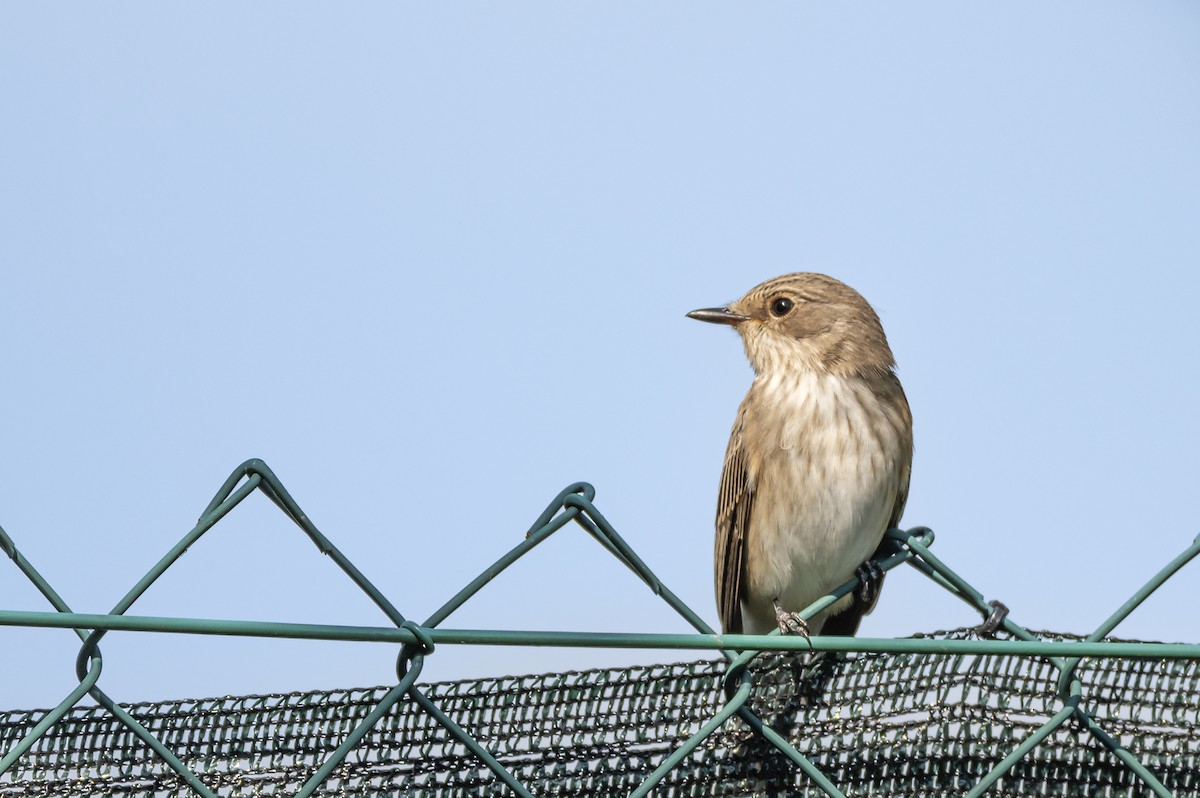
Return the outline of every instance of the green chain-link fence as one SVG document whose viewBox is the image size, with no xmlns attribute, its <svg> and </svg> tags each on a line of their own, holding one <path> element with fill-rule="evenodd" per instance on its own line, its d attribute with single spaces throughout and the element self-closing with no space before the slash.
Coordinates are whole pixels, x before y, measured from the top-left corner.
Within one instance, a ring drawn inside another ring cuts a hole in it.
<svg viewBox="0 0 1200 798">
<path fill-rule="evenodd" d="M 1200 551 L 1197 539 L 1085 639 L 1033 632 L 1005 618 L 998 639 L 979 640 L 968 629 L 907 639 L 718 635 L 657 579 L 597 510 L 591 486 L 576 483 L 559 494 L 516 546 L 420 625 L 406 619 L 310 521 L 264 463 L 252 459 L 233 472 L 191 531 L 106 615 L 75 614 L 0 529 L 0 547 L 48 599 L 56 612 L 0 611 L 0 625 L 72 628 L 83 642 L 77 661 L 78 686 L 53 710 L 0 713 L 0 796 L 433 795 L 741 795 L 1121 795 L 1200 796 L 1200 645 L 1105 641 L 1109 632 L 1153 591 Z M 385 612 L 391 627 L 360 627 L 135 616 L 125 614 L 143 592 L 213 525 L 256 489 L 264 493 Z M 369 689 L 119 706 L 100 689 L 100 640 L 113 629 L 381 642 L 400 646 L 395 685 Z M 546 538 L 573 522 L 632 570 L 698 631 L 687 635 L 442 630 L 440 624 L 486 583 Z M 679 664 L 417 685 L 424 658 L 446 643 L 716 650 L 723 657 Z M 891 548 L 876 557 L 885 570 L 906 562 L 989 617 L 994 607 L 930 552 L 931 530 L 888 531 Z M 805 610 L 808 618 L 856 587 L 854 579 Z M 847 652 L 847 657 L 820 656 L 811 652 Z M 89 694 L 96 706 L 79 706 Z"/>
</svg>

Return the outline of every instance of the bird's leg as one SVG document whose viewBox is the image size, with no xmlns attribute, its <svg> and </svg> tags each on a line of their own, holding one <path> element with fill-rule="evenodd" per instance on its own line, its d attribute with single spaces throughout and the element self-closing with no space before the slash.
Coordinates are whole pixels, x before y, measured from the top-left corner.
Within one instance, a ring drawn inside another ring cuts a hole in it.
<svg viewBox="0 0 1200 798">
<path fill-rule="evenodd" d="M 809 632 L 807 623 L 799 613 L 786 611 L 781 608 L 776 597 L 773 602 L 777 620 L 781 634 L 785 635 L 790 634 L 796 634 L 802 636 L 807 640 L 809 637 Z"/>
<path fill-rule="evenodd" d="M 978 637 L 992 638 L 1004 622 L 1009 613 L 1009 608 L 1001 602 L 997 600 L 993 600 L 987 603 L 993 608 L 992 612 L 984 622 L 978 626 L 974 627 L 973 630 Z"/>
<path fill-rule="evenodd" d="M 855 574 L 860 583 L 858 590 L 858 599 L 862 606 L 871 609 L 878 597 L 884 573 L 882 567 L 873 559 L 869 559 L 857 567 Z"/>
</svg>

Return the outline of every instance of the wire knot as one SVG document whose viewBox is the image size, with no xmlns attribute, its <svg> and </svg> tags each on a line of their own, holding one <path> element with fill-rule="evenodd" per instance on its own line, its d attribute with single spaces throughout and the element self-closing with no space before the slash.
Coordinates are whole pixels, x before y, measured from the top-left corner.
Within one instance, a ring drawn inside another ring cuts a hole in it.
<svg viewBox="0 0 1200 798">
<path fill-rule="evenodd" d="M 399 627 L 408 630 L 418 639 L 414 642 L 404 644 L 401 649 L 408 652 L 408 659 L 417 654 L 424 656 L 433 653 L 435 649 L 435 645 L 427 629 L 411 620 L 406 620 Z"/>
</svg>

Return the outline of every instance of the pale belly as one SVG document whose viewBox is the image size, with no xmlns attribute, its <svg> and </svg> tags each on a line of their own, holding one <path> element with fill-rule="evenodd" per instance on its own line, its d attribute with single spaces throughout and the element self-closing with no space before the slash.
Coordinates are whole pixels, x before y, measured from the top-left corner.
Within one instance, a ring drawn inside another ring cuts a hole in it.
<svg viewBox="0 0 1200 798">
<path fill-rule="evenodd" d="M 757 467 L 754 508 L 746 542 L 742 608 L 744 629 L 749 633 L 767 633 L 778 626 L 773 604 L 776 599 L 785 611 L 799 611 L 853 576 L 856 568 L 875 552 L 891 518 L 900 486 L 900 442 L 893 436 L 865 437 L 845 428 L 825 436 L 813 435 L 811 425 L 802 445 L 791 445 L 785 430 L 780 445 L 767 451 Z M 849 596 L 809 621 L 810 630 L 817 634 L 824 619 L 848 606 Z"/>
</svg>

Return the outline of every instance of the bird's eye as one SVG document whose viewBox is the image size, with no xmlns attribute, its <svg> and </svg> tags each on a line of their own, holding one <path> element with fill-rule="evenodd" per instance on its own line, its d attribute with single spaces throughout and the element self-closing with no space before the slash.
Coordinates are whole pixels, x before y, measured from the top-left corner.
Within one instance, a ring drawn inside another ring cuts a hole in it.
<svg viewBox="0 0 1200 798">
<path fill-rule="evenodd" d="M 771 302 L 770 309 L 771 314 L 776 317 L 782 317 L 786 315 L 793 309 L 794 305 L 793 301 L 786 297 L 778 297 Z"/>
</svg>

